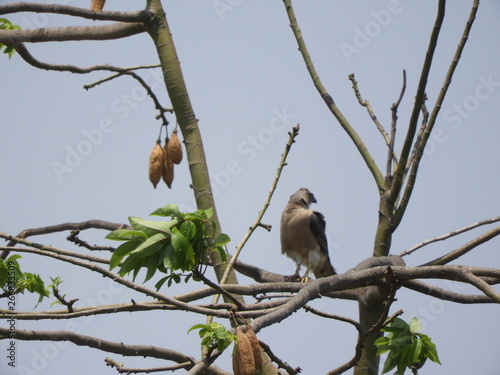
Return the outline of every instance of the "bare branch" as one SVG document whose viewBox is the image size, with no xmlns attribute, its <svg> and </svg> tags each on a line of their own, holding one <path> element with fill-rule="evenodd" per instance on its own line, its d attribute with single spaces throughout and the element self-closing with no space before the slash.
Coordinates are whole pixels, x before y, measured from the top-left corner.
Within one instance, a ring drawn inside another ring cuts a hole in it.
<svg viewBox="0 0 500 375">
<path fill-rule="evenodd" d="M 390 146 L 390 142 L 388 133 L 387 133 L 382 125 L 379 121 L 373 110 L 369 101 L 363 99 L 360 93 L 357 82 L 355 78 L 354 74 L 349 74 L 349 80 L 351 81 L 353 89 L 360 105 L 365 107 L 370 117 L 383 137 L 385 141 L 387 146 Z"/>
<path fill-rule="evenodd" d="M 479 0 L 474 0 L 469 16 L 454 56 L 451 62 L 443 84 L 425 129 L 424 133 L 416 146 L 410 174 L 412 181 L 407 183 L 404 194 L 405 198 L 400 205 L 395 220 L 393 221 L 394 229 L 398 226 L 402 218 L 405 211 L 411 195 L 419 166 L 424 150 L 450 85 L 456 68 L 459 62 L 467 41 L 475 19 L 479 4 Z M 410 122 L 410 124 L 416 124 L 418 117 L 417 106 L 424 104 L 423 98 L 426 97 L 422 91 L 422 97 L 419 101 L 415 100 L 415 104 Z M 409 166 L 400 165 L 398 169 L 398 176 L 403 174 L 403 168 L 408 168 Z M 398 186 L 393 188 L 392 194 L 397 195 L 402 187 Z M 444 15 L 444 0 L 441 0 L 439 7 Z M 430 62 L 426 69 L 426 64 L 425 62 L 422 77 L 425 70 L 430 70 Z M 436 26 L 432 34 L 439 33 Z M 425 60 L 428 60 L 429 54 L 429 50 Z M 409 150 L 410 144 L 405 144 Z M 419 83 L 419 91 L 422 82 Z M 421 94 L 418 91 L 417 97 Z M 428 49 L 432 46 L 431 42 Z M 425 84 L 422 89 L 425 90 Z M 400 161 L 403 161 L 401 156 Z"/>
<path fill-rule="evenodd" d="M 354 129 L 350 124 L 336 105 L 330 94 L 327 92 L 318 75 L 311 58 L 297 22 L 292 5 L 291 0 L 283 0 L 290 23 L 290 25 L 305 63 L 306 67 L 317 90 L 327 106 L 344 130 L 352 140 L 373 176 L 378 188 L 381 189 L 384 185 L 384 179 L 379 169 L 365 145 Z"/>
<path fill-rule="evenodd" d="M 298 136 L 300 127 L 296 125 L 289 134 L 289 138 L 282 155 L 280 161 L 276 174 L 264 203 L 263 207 L 258 214 L 256 219 L 247 232 L 241 241 L 237 246 L 233 255 L 227 265 L 220 283 L 221 284 L 225 283 L 239 255 L 247 241 L 261 222 L 261 220 L 270 204 L 270 203 L 278 182 L 281 176 L 282 171 L 286 164 L 287 157 L 296 137 Z M 219 296 L 215 296 L 213 303 L 217 302 Z"/>
<path fill-rule="evenodd" d="M 476 228 L 481 226 L 491 224 L 500 221 L 500 217 L 496 217 L 494 218 L 488 219 L 477 222 L 456 230 L 454 230 L 448 233 L 434 238 L 428 239 L 412 247 L 411 248 L 400 253 L 398 256 L 404 256 L 408 255 L 421 248 L 432 243 L 445 240 L 468 231 Z"/>
<path fill-rule="evenodd" d="M 0 5 L 0 15 L 24 12 L 49 13 L 73 16 L 93 20 L 99 20 L 129 22 L 146 22 L 150 21 L 152 14 L 146 10 L 132 12 L 108 11 L 95 12 L 91 10 L 83 8 L 57 4 L 47 4 L 27 3 L 24 2 L 18 3 Z"/>
<path fill-rule="evenodd" d="M 122 365 L 116 361 L 109 358 L 105 358 L 106 365 L 112 368 L 116 368 L 117 373 L 124 373 L 128 374 L 137 373 L 149 373 L 169 371 L 173 371 L 189 367 L 194 363 L 190 362 L 186 362 L 171 366 L 158 367 L 152 368 L 127 368 Z"/>
<path fill-rule="evenodd" d="M 499 235 L 500 233 L 500 227 L 496 227 L 462 246 L 454 250 L 443 256 L 431 261 L 424 264 L 421 266 L 443 265 L 448 263 L 458 258 L 480 245 Z"/>
<path fill-rule="evenodd" d="M 401 153 L 399 159 L 399 165 L 395 172 L 393 182 L 390 193 L 391 200 L 394 202 L 399 195 L 403 184 L 404 171 L 409 157 L 417 127 L 418 120 L 425 94 L 426 88 L 435 50 L 437 46 L 437 42 L 444 18 L 445 10 L 445 0 L 439 0 L 438 9 L 432 33 L 430 39 L 421 73 L 413 108 L 407 132 Z"/>
<path fill-rule="evenodd" d="M 447 301 L 464 304 L 494 303 L 496 302 L 485 295 L 467 295 L 461 294 L 447 290 L 431 285 L 425 283 L 418 280 L 412 280 L 406 281 L 403 285 L 403 287 L 431 296 Z"/>
<path fill-rule="evenodd" d="M 69 41 L 96 40 L 102 41 L 105 40 L 112 40 L 130 36 L 145 32 L 145 28 L 143 23 L 115 23 L 115 24 L 96 26 L 77 26 L 59 27 L 29 30 L 0 30 L 0 43 L 15 47 L 22 43 L 56 42 Z"/>
<path fill-rule="evenodd" d="M 22 330 L 16 330 L 16 339 L 26 341 L 68 341 L 80 346 L 85 346 L 111 353 L 120 354 L 124 356 L 140 356 L 156 358 L 168 360 L 178 363 L 193 362 L 193 358 L 175 351 L 149 345 L 128 345 L 123 343 L 107 341 L 99 338 L 84 335 L 69 331 L 44 331 Z M 0 327 L 0 339 L 7 339 L 9 334 L 9 329 Z"/>
<path fill-rule="evenodd" d="M 259 344 L 261 347 L 271 360 L 277 364 L 279 368 L 283 368 L 290 375 L 295 375 L 300 373 L 301 371 L 300 367 L 295 368 L 295 369 L 291 367 L 288 363 L 283 361 L 275 355 L 269 346 L 265 343 L 259 340 Z"/>
<path fill-rule="evenodd" d="M 389 146 L 387 159 L 386 166 L 386 176 L 392 176 L 392 164 L 394 160 L 395 169 L 397 169 L 397 159 L 394 152 L 395 140 L 396 133 L 397 127 L 397 121 L 398 117 L 397 115 L 398 109 L 404 95 L 406 88 L 406 72 L 407 71 L 403 70 L 403 82 L 402 87 L 399 98 L 397 100 L 391 107 L 392 116 L 391 127 L 391 131 L 389 140 L 388 145 Z"/>
</svg>

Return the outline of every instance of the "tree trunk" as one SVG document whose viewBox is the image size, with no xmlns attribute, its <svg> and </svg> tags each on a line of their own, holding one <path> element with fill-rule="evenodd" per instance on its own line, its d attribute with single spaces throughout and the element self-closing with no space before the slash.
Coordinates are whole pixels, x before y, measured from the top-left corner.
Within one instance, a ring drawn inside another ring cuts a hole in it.
<svg viewBox="0 0 500 375">
<path fill-rule="evenodd" d="M 216 223 L 218 232 L 221 232 L 221 227 L 214 201 L 210 182 L 208 169 L 201 135 L 197 120 L 192 107 L 169 26 L 160 0 L 148 0 L 147 8 L 155 14 L 154 21 L 147 25 L 147 31 L 152 38 L 157 49 L 167 91 L 173 107 L 184 141 L 197 208 L 202 209 L 212 208 L 214 212 L 213 219 Z M 214 252 L 211 257 L 218 280 L 221 279 L 228 264 L 223 262 L 218 253 Z M 233 284 L 238 283 L 235 273 L 232 271 L 226 283 Z"/>
</svg>

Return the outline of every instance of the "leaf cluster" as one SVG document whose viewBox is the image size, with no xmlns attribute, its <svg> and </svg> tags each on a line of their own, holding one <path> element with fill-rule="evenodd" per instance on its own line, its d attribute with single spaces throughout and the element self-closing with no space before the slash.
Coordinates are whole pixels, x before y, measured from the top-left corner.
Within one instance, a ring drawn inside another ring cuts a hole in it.
<svg viewBox="0 0 500 375">
<path fill-rule="evenodd" d="M 21 28 L 17 25 L 12 24 L 9 20 L 8 20 L 4 18 L 0 18 L 0 29 L 9 30 L 18 30 Z M 12 46 L 8 46 L 2 43 L 0 43 L 0 51 L 8 55 L 10 59 L 15 51 L 15 50 Z"/>
<path fill-rule="evenodd" d="M 173 282 L 180 283 L 182 272 L 188 271 L 185 282 L 193 275 L 192 270 L 199 269 L 203 259 L 208 258 L 213 250 L 219 252 L 223 260 L 227 258 L 223 246 L 231 240 L 226 234 L 217 234 L 215 222 L 210 219 L 213 214 L 213 209 L 201 210 L 190 213 L 182 213 L 174 203 L 153 211 L 150 216 L 170 217 L 171 221 L 155 221 L 147 220 L 136 217 L 128 217 L 133 229 L 118 229 L 108 234 L 105 238 L 124 242 L 113 252 L 110 262 L 110 269 L 120 266 L 118 274 L 122 277 L 132 271 L 134 280 L 141 269 L 146 268 L 145 282 L 152 278 L 156 271 L 167 274 L 155 285 L 158 290 L 168 280 L 168 287 Z"/>
<path fill-rule="evenodd" d="M 221 351 L 225 350 L 231 343 L 237 339 L 235 335 L 228 331 L 227 331 L 225 327 L 218 323 L 214 322 L 207 324 L 197 324 L 191 327 L 188 331 L 188 333 L 195 329 L 199 329 L 199 335 L 202 340 L 200 345 L 207 347 L 209 350 L 214 349 Z"/>
<path fill-rule="evenodd" d="M 35 274 L 27 272 L 22 272 L 18 260 L 22 256 L 15 254 L 6 259 L 0 259 L 0 287 L 4 290 L 5 295 L 10 296 L 17 294 L 22 294 L 26 291 L 38 294 L 39 298 L 37 305 L 42 301 L 44 297 L 49 297 L 49 292 L 46 288 L 43 281 L 38 274 Z"/>
<path fill-rule="evenodd" d="M 377 347 L 377 355 L 389 352 L 388 356 L 384 364 L 382 373 L 386 373 L 397 367 L 396 375 L 403 375 L 406 369 L 420 369 L 425 363 L 428 358 L 434 362 L 440 364 L 435 345 L 428 336 L 419 332 L 421 328 L 420 324 L 417 318 L 413 317 L 408 325 L 404 320 L 397 318 L 380 330 L 388 333 L 383 337 L 378 338 L 374 343 Z"/>
</svg>

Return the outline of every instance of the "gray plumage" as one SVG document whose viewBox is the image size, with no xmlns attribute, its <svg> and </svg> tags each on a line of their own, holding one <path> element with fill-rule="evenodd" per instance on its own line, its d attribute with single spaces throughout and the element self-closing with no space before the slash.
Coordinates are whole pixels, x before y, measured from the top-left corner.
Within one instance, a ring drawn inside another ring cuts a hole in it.
<svg viewBox="0 0 500 375">
<path fill-rule="evenodd" d="M 324 277 L 336 274 L 335 270 L 330 261 L 328 250 L 327 240 L 325 231 L 326 223 L 322 214 L 309 208 L 311 203 L 318 203 L 313 195 L 308 189 L 302 188 L 291 196 L 287 205 L 281 216 L 281 252 L 294 260 L 297 266 L 294 276 L 299 277 L 300 268 L 303 264 L 306 268 L 305 275 L 300 279 L 307 282 L 309 272 L 313 272 L 316 278 Z"/>
</svg>

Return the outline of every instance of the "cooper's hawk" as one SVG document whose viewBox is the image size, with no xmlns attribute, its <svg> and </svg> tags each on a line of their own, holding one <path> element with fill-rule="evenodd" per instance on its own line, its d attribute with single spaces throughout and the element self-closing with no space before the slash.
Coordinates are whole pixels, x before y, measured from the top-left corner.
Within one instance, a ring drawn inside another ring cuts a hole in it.
<svg viewBox="0 0 500 375">
<path fill-rule="evenodd" d="M 295 273 L 292 277 L 300 277 L 299 275 L 301 264 L 307 268 L 301 281 L 307 281 L 309 273 L 312 271 L 316 278 L 324 277 L 337 274 L 330 261 L 328 250 L 327 240 L 325 232 L 326 223 L 322 214 L 309 208 L 310 204 L 317 202 L 313 194 L 307 188 L 301 188 L 291 196 L 287 205 L 281 216 L 281 252 L 291 258 L 297 265 Z"/>
</svg>

